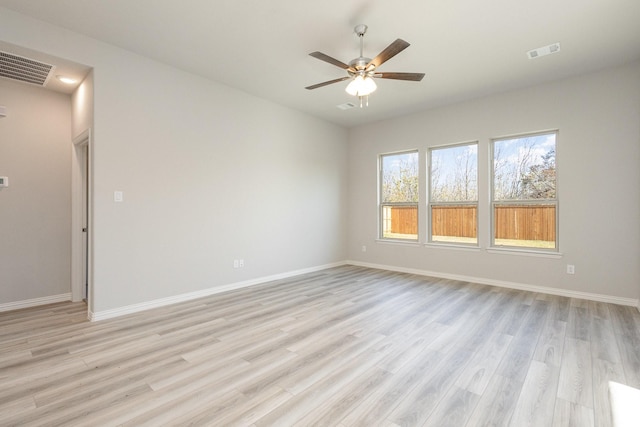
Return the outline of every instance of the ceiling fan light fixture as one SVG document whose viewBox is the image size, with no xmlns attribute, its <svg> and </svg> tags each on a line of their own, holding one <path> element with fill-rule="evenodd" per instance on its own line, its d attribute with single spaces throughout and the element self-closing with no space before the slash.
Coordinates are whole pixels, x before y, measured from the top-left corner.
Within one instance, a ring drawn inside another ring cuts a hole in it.
<svg viewBox="0 0 640 427">
<path fill-rule="evenodd" d="M 376 90 L 377 86 L 373 78 L 366 76 L 358 75 L 349 83 L 345 89 L 347 93 L 351 95 L 360 97 L 367 96 Z"/>
</svg>

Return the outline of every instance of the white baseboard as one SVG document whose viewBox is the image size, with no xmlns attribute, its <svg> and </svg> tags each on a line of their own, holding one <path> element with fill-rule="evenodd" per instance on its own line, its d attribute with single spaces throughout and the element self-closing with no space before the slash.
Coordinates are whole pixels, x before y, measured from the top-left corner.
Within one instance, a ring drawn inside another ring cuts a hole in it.
<svg viewBox="0 0 640 427">
<path fill-rule="evenodd" d="M 72 297 L 71 293 L 67 293 L 63 294 L 20 301 L 6 303 L 0 304 L 0 312 L 10 311 L 20 309 L 33 307 L 55 303 L 68 301 L 72 301 Z"/>
<path fill-rule="evenodd" d="M 459 275 L 416 269 L 354 261 L 345 261 L 253 279 L 178 295 L 97 312 L 89 311 L 88 316 L 89 320 L 96 321 L 112 318 L 208 296 L 215 294 L 243 288 L 313 272 L 344 265 L 350 265 L 387 270 L 468 282 L 500 287 L 596 301 L 636 307 L 640 312 L 640 299 L 627 298 L 540 286 Z M 22 301 L 0 304 L 0 312 L 32 307 L 66 301 L 71 301 L 72 297 L 71 293 L 64 294 Z"/>
<path fill-rule="evenodd" d="M 628 306 L 636 306 L 640 311 L 640 301 L 637 299 L 620 297 L 554 288 L 504 281 L 438 272 L 407 268 L 354 261 L 346 261 L 346 264 L 357 266 L 414 274 L 424 276 L 428 276 L 446 279 L 462 281 L 492 286 L 528 291 L 547 294 L 595 301 Z"/>
<path fill-rule="evenodd" d="M 278 280 L 340 266 L 347 264 L 345 261 L 336 263 L 313 267 L 249 280 L 206 289 L 173 296 L 102 311 L 94 312 L 89 311 L 88 315 L 89 321 L 98 321 L 117 317 L 142 311 L 209 296 L 215 294 L 248 287 L 272 281 Z"/>
</svg>

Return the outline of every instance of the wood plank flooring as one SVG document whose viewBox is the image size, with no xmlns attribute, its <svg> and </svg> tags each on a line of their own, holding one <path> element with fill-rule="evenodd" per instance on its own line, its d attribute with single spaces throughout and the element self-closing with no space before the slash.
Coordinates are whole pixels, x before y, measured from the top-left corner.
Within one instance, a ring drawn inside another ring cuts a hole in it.
<svg viewBox="0 0 640 427">
<path fill-rule="evenodd" d="M 261 426 L 610 426 L 607 381 L 612 380 L 640 389 L 640 314 L 635 308 L 351 266 L 344 266 L 109 320 L 89 323 L 84 303 L 64 303 L 0 314 L 0 426 L 147 426 L 170 425 Z"/>
</svg>

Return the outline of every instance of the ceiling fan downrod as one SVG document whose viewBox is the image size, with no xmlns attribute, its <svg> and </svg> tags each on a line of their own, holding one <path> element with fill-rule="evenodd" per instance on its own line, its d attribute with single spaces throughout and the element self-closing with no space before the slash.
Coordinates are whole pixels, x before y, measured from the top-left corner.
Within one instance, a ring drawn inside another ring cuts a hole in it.
<svg viewBox="0 0 640 427">
<path fill-rule="evenodd" d="M 350 70 L 347 71 L 354 77 L 359 75 L 364 77 L 369 70 L 367 70 L 367 65 L 371 62 L 371 58 L 364 58 L 364 36 L 368 28 L 365 24 L 361 24 L 354 27 L 354 31 L 358 36 L 360 40 L 360 53 L 359 57 L 352 60 L 349 63 Z"/>
<path fill-rule="evenodd" d="M 365 24 L 361 24 L 354 27 L 354 32 L 358 35 L 360 42 L 360 53 L 359 57 L 351 61 L 349 65 L 354 71 L 349 74 L 355 77 L 359 76 L 362 78 L 366 78 L 368 75 L 367 71 L 366 66 L 371 60 L 370 58 L 364 58 L 364 36 L 368 28 Z M 368 107 L 369 103 L 368 102 L 369 97 L 367 93 L 367 95 L 358 95 L 360 103 L 360 108 L 363 108 L 364 106 Z"/>
<path fill-rule="evenodd" d="M 360 40 L 360 57 L 363 57 L 364 36 L 368 28 L 365 24 L 361 24 L 354 27 L 354 32 L 359 36 Z"/>
</svg>

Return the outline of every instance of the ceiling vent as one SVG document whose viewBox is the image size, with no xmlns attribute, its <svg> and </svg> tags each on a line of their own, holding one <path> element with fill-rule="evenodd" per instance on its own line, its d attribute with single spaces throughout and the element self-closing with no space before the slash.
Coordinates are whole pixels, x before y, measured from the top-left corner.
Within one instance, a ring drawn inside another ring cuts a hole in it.
<svg viewBox="0 0 640 427">
<path fill-rule="evenodd" d="M 560 44 L 559 42 L 550 45 L 531 50 L 527 52 L 528 59 L 533 59 L 551 54 L 556 53 L 560 51 Z"/>
<path fill-rule="evenodd" d="M 343 104 L 337 105 L 337 108 L 343 110 L 347 110 L 355 107 L 356 105 L 350 102 L 348 102 Z"/>
<path fill-rule="evenodd" d="M 10 79 L 35 84 L 41 86 L 45 86 L 49 79 L 55 69 L 53 65 L 47 64 L 31 59 L 4 52 L 0 52 L 0 77 L 4 77 Z"/>
</svg>

